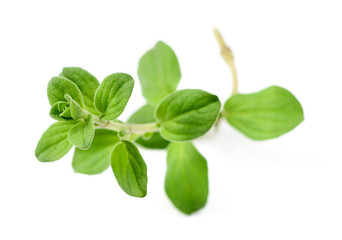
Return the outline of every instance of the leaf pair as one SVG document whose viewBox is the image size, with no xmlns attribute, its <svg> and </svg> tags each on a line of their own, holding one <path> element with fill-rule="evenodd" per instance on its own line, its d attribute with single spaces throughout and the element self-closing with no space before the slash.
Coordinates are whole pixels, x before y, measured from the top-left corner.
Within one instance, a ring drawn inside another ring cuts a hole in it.
<svg viewBox="0 0 342 240">
<path fill-rule="evenodd" d="M 64 67 L 60 76 L 65 78 L 69 80 L 75 84 L 78 88 L 82 95 L 83 100 L 84 104 L 86 110 L 91 113 L 97 115 L 99 114 L 97 110 L 95 109 L 94 100 L 95 92 L 98 87 L 100 84 L 98 80 L 91 74 L 85 70 L 81 68 L 75 67 L 66 67 L 65 69 Z M 70 96 L 77 102 L 77 101 L 71 94 Z"/>
<path fill-rule="evenodd" d="M 53 118 L 60 121 L 67 120 L 66 122 L 58 122 L 50 126 L 43 134 L 36 148 L 35 153 L 39 161 L 48 162 L 57 160 L 62 157 L 72 148 L 72 144 L 78 145 L 83 148 L 86 148 L 84 138 L 80 138 L 80 131 L 85 128 L 89 131 L 89 125 L 93 125 L 91 116 L 85 121 L 78 121 L 86 117 L 83 111 L 85 106 L 82 94 L 77 85 L 72 81 L 64 77 L 53 77 L 49 82 L 47 92 L 48 98 L 51 106 L 50 115 Z M 64 69 L 63 72 L 69 72 L 68 70 Z M 89 138 L 87 145 L 90 145 L 89 141 Z"/>
<path fill-rule="evenodd" d="M 64 97 L 66 101 L 60 101 L 56 102 L 51 106 L 50 115 L 52 118 L 59 121 L 64 120 L 68 120 L 72 119 L 77 120 L 85 119 L 86 118 L 86 114 L 77 102 L 70 97 L 71 96 L 67 94 L 66 93 Z"/>
<path fill-rule="evenodd" d="M 95 129 L 92 115 L 88 115 L 88 118 L 84 121 L 77 120 L 61 121 L 57 122 L 53 124 L 44 132 L 37 145 L 35 152 L 35 154 L 38 160 L 44 162 L 49 162 L 58 160 L 68 153 L 73 146 L 74 145 L 82 149 L 86 149 L 90 147 L 94 134 Z"/>
<path fill-rule="evenodd" d="M 72 119 L 76 120 L 85 118 L 85 114 L 83 111 L 84 107 L 84 103 L 81 91 L 79 89 L 76 84 L 69 80 L 63 77 L 53 77 L 49 82 L 47 90 L 48 98 L 51 106 L 50 115 L 53 119 L 60 120 L 68 120 Z"/>
<path fill-rule="evenodd" d="M 137 110 L 128 120 L 129 123 L 140 124 L 154 122 L 156 121 L 154 114 L 156 106 L 165 96 L 176 91 L 179 82 L 181 78 L 181 73 L 177 57 L 171 48 L 166 44 L 160 41 L 155 46 L 146 52 L 140 59 L 138 69 L 138 74 L 142 89 L 142 93 L 148 103 Z M 165 149 L 170 142 L 161 137 L 160 133 L 154 132 L 148 137 L 141 137 L 136 140 L 136 143 L 146 148 L 159 149 Z"/>
<path fill-rule="evenodd" d="M 47 92 L 48 98 L 51 106 L 50 115 L 53 118 L 59 121 L 48 128 L 44 133 L 39 141 L 35 152 L 37 157 L 40 161 L 47 162 L 58 160 L 66 154 L 71 148 L 74 145 L 82 149 L 87 149 L 90 147 L 95 131 L 93 115 L 87 113 L 86 109 L 94 112 L 94 106 L 92 101 L 88 101 L 90 97 L 96 89 L 88 89 L 89 86 L 97 85 L 97 80 L 90 74 L 84 70 L 79 68 L 64 68 L 62 73 L 63 76 L 54 77 L 49 82 Z M 87 100 L 85 105 L 84 96 Z M 62 77 L 64 76 L 71 78 L 69 79 Z"/>
<path fill-rule="evenodd" d="M 95 77 L 86 71 L 80 68 L 64 68 L 60 76 L 54 77 L 50 80 L 48 85 L 47 92 L 48 98 L 51 106 L 50 115 L 53 118 L 57 120 L 70 120 L 68 119 L 81 120 L 79 119 L 85 120 L 87 117 L 87 111 L 94 112 L 98 114 L 95 110 L 93 100 L 89 100 L 94 94 L 96 89 L 99 84 Z"/>
<path fill-rule="evenodd" d="M 162 42 L 158 42 L 155 47 L 150 50 L 140 59 L 139 64 L 138 73 L 142 88 L 143 94 L 148 103 L 142 107 L 129 118 L 128 122 L 135 123 L 145 123 L 157 121 L 161 128 L 160 133 L 154 133 L 147 139 L 142 137 L 135 141 L 143 146 L 151 148 L 164 148 L 168 146 L 167 167 L 167 172 L 165 180 L 165 191 L 172 202 L 178 209 L 187 214 L 190 214 L 202 208 L 206 203 L 208 192 L 208 173 L 206 161 L 203 157 L 190 142 L 185 142 L 196 138 L 203 135 L 209 130 L 216 120 L 220 110 L 221 104 L 218 97 L 202 90 L 192 89 L 176 91 L 181 76 L 177 58 L 171 48 Z"/>
<path fill-rule="evenodd" d="M 129 195 L 137 197 L 144 197 L 147 192 L 147 167 L 137 147 L 131 142 L 119 139 L 117 132 L 105 129 L 97 129 L 91 147 L 87 150 L 83 150 L 76 148 L 74 153 L 72 165 L 75 171 L 76 172 L 88 174 L 99 174 L 108 168 L 110 164 L 120 187 Z"/>
<path fill-rule="evenodd" d="M 167 145 L 167 142 L 162 138 L 172 141 L 189 141 L 205 134 L 212 126 L 215 122 L 219 113 L 221 105 L 218 97 L 202 90 L 192 89 L 184 89 L 176 92 L 165 97 L 155 109 L 151 105 L 146 105 L 139 109 L 128 121 L 132 123 L 143 123 L 152 122 L 155 118 L 161 127 L 160 133 L 163 138 L 156 134 L 152 135 L 147 144 L 146 144 L 146 140 L 142 139 L 137 140 L 143 145 L 145 144 L 150 147 L 162 148 Z"/>
<path fill-rule="evenodd" d="M 221 105 L 217 96 L 211 94 L 201 90 L 191 89 L 182 90 L 175 92 L 181 76 L 179 65 L 176 55 L 169 46 L 162 42 L 158 42 L 153 48 L 143 55 L 139 62 L 138 74 L 142 87 L 143 94 L 149 104 L 145 105 L 132 115 L 128 121 L 132 123 L 144 123 L 156 121 L 160 124 L 161 128 L 160 134 L 155 132 L 150 139 L 145 139 L 141 138 L 136 141 L 144 146 L 152 148 L 166 148 L 167 142 L 162 138 L 172 141 L 189 141 L 205 134 L 211 127 L 217 118 Z"/>
<path fill-rule="evenodd" d="M 64 101 L 64 95 L 68 93 L 72 99 L 74 99 L 81 107 L 86 109 L 89 112 L 95 115 L 100 115 L 103 120 L 113 120 L 120 116 L 123 111 L 124 110 L 133 90 L 134 82 L 133 78 L 129 74 L 119 73 L 111 74 L 104 79 L 101 84 L 98 81 L 95 77 L 85 70 L 77 67 L 67 67 L 69 68 L 64 68 L 60 76 L 52 79 L 49 84 L 48 91 L 49 102 L 52 104 L 58 101 Z M 70 82 L 64 80 L 66 79 Z"/>
<path fill-rule="evenodd" d="M 256 93 L 250 94 L 235 94 L 227 100 L 224 106 L 224 110 L 227 120 L 231 125 L 251 139 L 258 140 L 264 140 L 274 138 L 290 131 L 298 125 L 304 120 L 303 110 L 298 100 L 287 90 L 283 88 L 275 86 L 273 86 Z"/>
</svg>

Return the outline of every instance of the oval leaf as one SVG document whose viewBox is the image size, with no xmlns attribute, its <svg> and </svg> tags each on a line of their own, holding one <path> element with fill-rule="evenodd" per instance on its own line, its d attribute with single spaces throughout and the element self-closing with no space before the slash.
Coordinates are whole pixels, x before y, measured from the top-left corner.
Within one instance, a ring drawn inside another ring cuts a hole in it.
<svg viewBox="0 0 342 240">
<path fill-rule="evenodd" d="M 113 120 L 120 116 L 124 109 L 131 95 L 133 89 L 134 83 L 133 79 L 130 75 L 122 73 L 115 73 L 106 77 L 97 90 L 95 94 L 95 104 L 96 108 L 102 115 L 102 120 Z"/>
<path fill-rule="evenodd" d="M 136 146 L 131 142 L 125 140 L 116 144 L 112 152 L 111 157 L 111 163 L 112 169 L 120 187 L 125 191 L 128 195 L 136 197 L 144 197 L 147 192 L 147 167 L 145 163 Z"/>
<path fill-rule="evenodd" d="M 68 139 L 70 143 L 83 150 L 87 150 L 91 145 L 95 133 L 95 129 L 93 115 L 89 114 L 86 120 L 79 123 L 72 128 L 70 130 L 68 134 Z"/>
<path fill-rule="evenodd" d="M 50 162 L 55 161 L 61 158 L 68 153 L 72 146 L 68 140 L 68 133 L 71 128 L 76 125 L 80 121 L 69 120 L 71 121 L 65 121 L 57 122 L 51 125 L 44 133 L 40 139 L 36 148 L 35 153 L 38 160 L 42 162 Z"/>
<path fill-rule="evenodd" d="M 82 109 L 76 101 L 72 99 L 69 95 L 67 95 L 66 93 L 65 98 L 68 102 L 70 107 L 70 113 L 72 118 L 76 120 L 80 119 L 84 119 L 86 116 Z"/>
<path fill-rule="evenodd" d="M 84 100 L 86 110 L 87 110 L 92 113 L 97 115 L 100 114 L 96 110 L 94 104 L 94 100 L 95 92 L 99 85 L 100 85 L 97 79 L 91 74 L 87 71 L 81 68 L 77 67 L 64 67 L 60 76 L 64 77 L 68 79 L 77 85 L 81 92 Z"/>
<path fill-rule="evenodd" d="M 258 140 L 263 140 L 277 137 L 292 130 L 304 120 L 303 110 L 298 100 L 287 90 L 283 88 L 275 86 L 272 86 L 256 93 L 248 94 L 235 94 L 225 103 L 224 108 L 227 120 L 231 125 L 251 139 Z"/>
<path fill-rule="evenodd" d="M 167 171 L 165 179 L 165 191 L 172 202 L 182 213 L 190 214 L 204 207 L 206 203 L 208 194 L 208 171 L 206 159 L 199 153 L 192 143 L 171 143 L 168 149 L 167 160 Z"/>
<path fill-rule="evenodd" d="M 47 92 L 50 105 L 52 105 L 57 102 L 61 101 L 65 101 L 65 97 L 64 97 L 67 93 L 73 99 L 83 108 L 84 108 L 84 103 L 82 95 L 79 89 L 76 84 L 75 84 L 69 80 L 63 77 L 53 77 L 49 82 Z"/>
<path fill-rule="evenodd" d="M 128 123 L 139 124 L 155 122 L 154 113 L 155 107 L 152 106 L 148 104 L 146 104 L 137 110 L 127 121 Z M 169 143 L 170 142 L 166 140 L 161 137 L 161 136 L 158 132 L 154 132 L 147 138 L 141 137 L 134 141 L 138 144 L 147 148 L 158 149 L 165 149 Z"/>
<path fill-rule="evenodd" d="M 119 141 L 119 137 L 117 136 L 117 132 L 111 130 L 103 129 L 98 129 L 95 131 L 95 135 L 90 148 L 87 150 L 82 150 L 78 148 L 75 148 L 72 164 L 74 171 L 79 173 L 88 174 L 97 174 L 101 173 L 109 167 L 110 163 L 110 155 L 113 148 L 115 144 Z"/>
<path fill-rule="evenodd" d="M 51 106 L 50 113 L 49 112 L 50 116 L 51 117 L 56 120 L 70 120 L 62 117 L 61 116 L 62 114 L 69 106 L 67 102 L 60 101 L 55 103 Z"/>
<path fill-rule="evenodd" d="M 221 105 L 218 97 L 202 90 L 190 89 L 186 89 L 175 92 L 163 99 L 157 107 L 155 114 L 156 118 L 161 124 L 161 135 L 166 139 L 173 141 L 185 141 L 194 139 L 205 134 L 215 122 L 219 113 Z"/>
<path fill-rule="evenodd" d="M 155 46 L 144 54 L 139 61 L 138 74 L 141 83 L 143 96 L 147 99 L 148 102 L 154 105 L 158 104 L 161 99 L 170 93 L 173 93 L 176 89 L 181 77 L 180 67 L 176 56 L 172 49 L 167 45 L 163 42 L 159 41 Z"/>
</svg>

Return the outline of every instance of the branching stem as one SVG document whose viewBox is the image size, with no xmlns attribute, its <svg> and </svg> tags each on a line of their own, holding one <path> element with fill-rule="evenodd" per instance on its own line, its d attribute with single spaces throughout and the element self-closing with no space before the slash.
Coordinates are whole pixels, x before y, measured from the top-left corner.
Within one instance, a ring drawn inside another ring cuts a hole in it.
<svg viewBox="0 0 342 240">
<path fill-rule="evenodd" d="M 232 95 L 237 93 L 238 89 L 238 82 L 237 73 L 234 61 L 234 56 L 231 49 L 226 45 L 221 34 L 218 29 L 214 28 L 214 34 L 220 46 L 222 58 L 223 58 L 230 68 L 231 70 L 233 84 L 232 87 Z"/>
<path fill-rule="evenodd" d="M 107 121 L 100 119 L 97 115 L 93 115 L 97 128 L 104 128 L 112 130 L 119 132 L 123 132 L 130 138 L 134 139 L 146 133 L 151 132 L 157 132 L 161 129 L 156 122 L 143 124 L 135 124 L 125 123 L 117 121 Z M 232 76 L 233 83 L 232 90 L 232 94 L 237 94 L 238 84 L 237 73 L 236 68 L 234 62 L 234 57 L 232 51 L 225 43 L 222 36 L 216 27 L 214 30 L 214 34 L 219 44 L 221 50 L 221 54 L 223 58 L 230 68 Z M 221 113 L 217 120 L 216 125 L 219 123 L 220 118 L 222 118 Z"/>
<path fill-rule="evenodd" d="M 156 122 L 143 124 L 135 124 L 125 123 L 110 121 L 106 121 L 101 119 L 97 116 L 94 115 L 94 121 L 98 126 L 98 128 L 104 128 L 112 130 L 119 132 L 124 131 L 130 134 L 136 133 L 137 134 L 143 134 L 149 132 L 155 132 L 159 131 L 159 128 Z"/>
</svg>

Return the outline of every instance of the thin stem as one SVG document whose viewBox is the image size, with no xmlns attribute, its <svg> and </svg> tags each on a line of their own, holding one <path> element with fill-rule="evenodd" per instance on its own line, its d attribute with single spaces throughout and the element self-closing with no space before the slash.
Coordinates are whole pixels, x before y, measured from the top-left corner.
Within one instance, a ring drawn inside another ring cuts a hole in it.
<svg viewBox="0 0 342 240">
<path fill-rule="evenodd" d="M 217 40 L 219 45 L 220 45 L 221 53 L 222 58 L 223 58 L 230 68 L 231 69 L 232 79 L 233 80 L 232 85 L 232 95 L 237 93 L 238 87 L 238 81 L 236 68 L 234 62 L 234 56 L 231 49 L 226 45 L 221 34 L 218 29 L 214 28 L 214 34 Z"/>
<path fill-rule="evenodd" d="M 101 119 L 97 116 L 94 116 L 94 121 L 98 126 L 100 128 L 104 128 L 112 130 L 119 132 L 121 131 L 125 131 L 129 134 L 135 133 L 139 134 L 143 134 L 147 132 L 154 132 L 159 131 L 159 128 L 156 122 L 143 124 L 133 124 L 125 123 L 110 121 L 105 121 Z"/>
</svg>

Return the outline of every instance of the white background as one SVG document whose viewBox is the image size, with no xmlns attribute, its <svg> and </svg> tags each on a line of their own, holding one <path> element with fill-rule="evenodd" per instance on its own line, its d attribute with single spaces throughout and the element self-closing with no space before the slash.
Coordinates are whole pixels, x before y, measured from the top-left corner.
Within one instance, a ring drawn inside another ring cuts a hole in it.
<svg viewBox="0 0 342 240">
<path fill-rule="evenodd" d="M 216 239 L 260 239 L 265 240 L 342 239 L 342 107 L 342 13 L 341 1 L 253 1 L 145 1 L 19 1 L 1 0 L 0 5 L 1 152 L 0 169 L 0 239 Z M 249 140 L 226 124 L 194 142 L 201 153 L 207 158 L 209 166 L 210 194 L 207 205 L 203 210 L 189 217 L 177 211 L 166 197 L 163 188 L 166 163 L 164 151 L 140 150 L 148 166 L 148 196 L 142 199 L 128 197 L 118 186 L 110 169 L 101 175 L 89 176 L 74 173 L 71 167 L 72 151 L 61 160 L 51 163 L 40 163 L 35 159 L 34 149 L 41 135 L 53 121 L 48 115 L 49 107 L 45 88 L 51 77 L 59 74 L 63 66 L 81 66 L 101 80 L 113 72 L 127 72 L 137 80 L 133 94 L 121 119 L 125 119 L 144 102 L 137 76 L 137 64 L 141 55 L 159 40 L 163 40 L 175 50 L 181 64 L 182 78 L 179 88 L 201 88 L 218 95 L 223 102 L 227 99 L 231 91 L 230 71 L 221 58 L 212 30 L 214 26 L 218 27 L 235 53 L 240 85 L 238 90 L 243 93 L 255 92 L 271 85 L 283 86 L 293 92 L 302 103 L 305 113 L 305 121 L 292 132 L 277 139 L 259 142 Z"/>
</svg>

